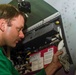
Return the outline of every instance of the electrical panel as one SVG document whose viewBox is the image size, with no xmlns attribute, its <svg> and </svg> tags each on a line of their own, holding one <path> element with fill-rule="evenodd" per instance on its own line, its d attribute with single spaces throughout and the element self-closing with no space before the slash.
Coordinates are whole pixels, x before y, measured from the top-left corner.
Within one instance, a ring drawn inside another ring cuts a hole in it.
<svg viewBox="0 0 76 75">
<path fill-rule="evenodd" d="M 24 45 L 24 47 L 25 49 L 30 51 L 31 53 L 31 55 L 29 55 L 29 63 L 31 63 L 31 70 L 34 71 L 39 70 L 43 68 L 51 62 L 53 55 L 56 51 L 62 49 L 64 46 L 67 50 L 66 43 L 64 44 L 65 41 L 64 40 L 65 38 L 62 31 L 62 21 L 61 16 L 59 12 L 58 12 L 54 13 L 54 14 L 50 16 L 45 19 L 44 19 L 36 24 L 28 28 L 26 34 L 25 40 L 23 41 Z M 69 71 L 69 67 L 68 66 L 71 64 L 67 65 L 66 66 L 68 67 L 68 71 Z M 70 61 L 71 61 L 70 55 L 69 57 Z M 51 56 L 50 58 L 49 60 L 49 56 Z M 38 62 L 39 61 L 41 62 Z M 40 64 L 41 63 L 43 64 Z"/>
<path fill-rule="evenodd" d="M 48 17 L 45 19 L 44 19 L 40 22 L 35 25 L 34 25 L 31 27 L 27 29 L 27 31 L 25 39 L 23 42 L 25 45 L 25 49 L 29 48 L 30 46 L 30 49 L 34 49 L 35 50 L 40 48 L 46 45 L 51 43 L 52 41 L 52 43 L 57 40 L 60 41 L 61 38 L 60 33 L 60 29 L 59 29 L 62 23 L 61 21 L 61 17 L 59 12 L 56 13 L 52 15 L 53 16 Z"/>
<path fill-rule="evenodd" d="M 35 71 L 39 71 L 42 68 L 46 66 L 51 62 L 53 54 L 58 50 L 63 49 L 61 48 L 65 47 L 67 53 L 69 54 L 69 52 L 67 46 L 63 28 L 62 18 L 61 13 L 54 8 L 50 5 L 45 2 L 46 1 L 40 0 L 27 0 L 30 2 L 31 6 L 31 13 L 28 14 L 27 12 L 28 18 L 28 20 L 26 24 L 28 25 L 28 28 L 26 33 L 24 34 L 26 35 L 23 42 L 21 43 L 25 46 L 21 46 L 21 45 L 20 43 L 19 49 L 21 49 L 16 55 L 18 54 L 18 56 L 16 56 L 18 60 L 18 62 L 15 62 L 15 65 L 17 68 L 24 67 L 23 71 L 22 69 L 22 75 L 25 71 L 25 67 L 27 72 L 28 69 L 29 73 L 28 74 L 33 73 L 30 71 L 34 71 L 33 74 Z M 70 64 L 72 63 L 71 58 L 69 55 Z M 36 61 L 40 60 L 40 62 L 39 63 Z M 49 59 L 50 54 L 51 56 Z M 12 59 L 14 57 L 13 55 Z M 49 60 L 46 60 L 47 58 Z M 15 51 L 14 54 L 16 53 Z M 44 58 L 45 60 L 43 60 Z M 46 62 L 47 61 L 49 62 Z M 41 63 L 43 64 L 40 64 Z"/>
</svg>

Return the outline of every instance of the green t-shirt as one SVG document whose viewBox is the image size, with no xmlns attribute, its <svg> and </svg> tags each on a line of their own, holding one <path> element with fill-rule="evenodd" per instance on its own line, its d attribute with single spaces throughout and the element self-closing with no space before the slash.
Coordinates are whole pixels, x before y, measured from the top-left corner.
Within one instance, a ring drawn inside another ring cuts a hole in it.
<svg viewBox="0 0 76 75">
<path fill-rule="evenodd" d="M 36 74 L 37 75 L 46 75 L 45 70 L 43 68 L 41 71 Z"/>
<path fill-rule="evenodd" d="M 16 70 L 12 64 L 12 63 L 3 53 L 2 48 L 0 48 L 0 75 L 20 75 L 17 70 Z"/>
<path fill-rule="evenodd" d="M 20 75 L 16 69 L 14 67 L 11 61 L 4 55 L 2 50 L 4 49 L 0 48 L 0 75 Z M 45 70 L 43 68 L 41 71 L 34 75 L 46 75 Z"/>
</svg>

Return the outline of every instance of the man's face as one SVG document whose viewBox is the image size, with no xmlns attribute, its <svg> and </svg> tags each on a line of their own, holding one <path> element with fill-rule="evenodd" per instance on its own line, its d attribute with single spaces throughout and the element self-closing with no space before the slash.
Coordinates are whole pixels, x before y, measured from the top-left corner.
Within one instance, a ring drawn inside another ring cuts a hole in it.
<svg viewBox="0 0 76 75">
<path fill-rule="evenodd" d="M 24 18 L 20 15 L 17 17 L 13 18 L 13 19 L 10 24 L 12 25 L 10 26 L 7 25 L 9 24 L 5 25 L 4 33 L 3 31 L 3 36 L 4 40 L 3 38 L 5 45 L 7 45 L 13 47 L 15 47 L 18 42 L 23 38 L 24 38 L 24 35 L 22 31 L 24 27 Z"/>
</svg>

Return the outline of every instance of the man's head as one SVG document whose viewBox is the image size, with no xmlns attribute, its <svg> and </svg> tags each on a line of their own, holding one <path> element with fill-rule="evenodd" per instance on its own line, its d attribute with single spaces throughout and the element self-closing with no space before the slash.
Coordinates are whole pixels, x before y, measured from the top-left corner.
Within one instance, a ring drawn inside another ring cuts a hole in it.
<svg viewBox="0 0 76 75">
<path fill-rule="evenodd" d="M 1 5 L 0 6 L 0 46 L 7 45 L 13 47 L 15 47 L 18 42 L 19 41 L 24 38 L 24 35 L 22 31 L 23 30 L 26 19 L 26 17 L 23 12 L 19 11 L 18 9 L 11 5 L 7 4 L 3 4 Z"/>
</svg>

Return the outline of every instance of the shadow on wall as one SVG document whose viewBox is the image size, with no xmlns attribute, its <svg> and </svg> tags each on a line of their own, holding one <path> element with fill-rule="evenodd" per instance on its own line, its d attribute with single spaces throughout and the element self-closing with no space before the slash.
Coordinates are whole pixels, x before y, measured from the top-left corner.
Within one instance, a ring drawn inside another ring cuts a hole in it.
<svg viewBox="0 0 76 75">
<path fill-rule="evenodd" d="M 67 74 L 62 67 L 60 70 L 54 75 L 76 75 L 74 66 L 72 64 L 70 70 Z"/>
</svg>

